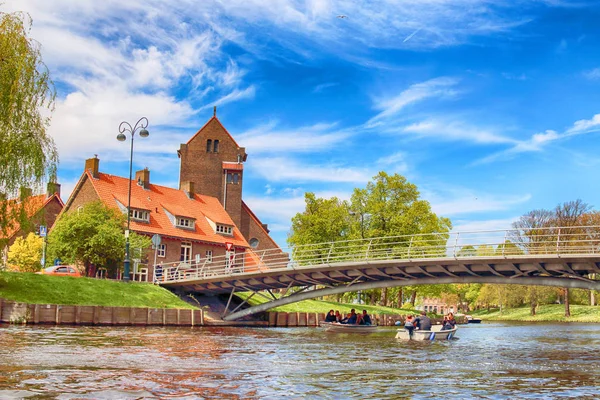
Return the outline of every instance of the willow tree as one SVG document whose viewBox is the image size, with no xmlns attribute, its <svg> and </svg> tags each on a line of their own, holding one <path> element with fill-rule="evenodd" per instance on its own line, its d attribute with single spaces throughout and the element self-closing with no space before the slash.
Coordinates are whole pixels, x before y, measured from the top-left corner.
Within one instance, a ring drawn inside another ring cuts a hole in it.
<svg viewBox="0 0 600 400">
<path fill-rule="evenodd" d="M 53 139 L 46 133 L 50 120 L 49 116 L 54 109 L 55 91 L 47 68 L 43 62 L 39 43 L 30 38 L 31 19 L 28 14 L 18 12 L 9 14 L 0 12 L 0 150 L 0 194 L 5 198 L 16 197 L 20 187 L 39 189 L 47 178 L 55 176 L 58 155 Z M 12 224 L 22 214 L 18 207 L 10 206 L 5 200 L 0 207 L 0 238 Z"/>
</svg>

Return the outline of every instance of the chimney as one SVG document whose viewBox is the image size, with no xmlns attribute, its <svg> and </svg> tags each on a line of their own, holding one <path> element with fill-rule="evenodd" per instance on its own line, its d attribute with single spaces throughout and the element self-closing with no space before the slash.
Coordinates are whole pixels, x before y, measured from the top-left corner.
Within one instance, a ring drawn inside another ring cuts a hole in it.
<svg viewBox="0 0 600 400">
<path fill-rule="evenodd" d="M 183 181 L 185 182 L 181 182 L 180 189 L 181 190 L 182 190 L 187 194 L 188 198 L 193 199 L 194 197 L 194 182 L 190 181 Z"/>
<path fill-rule="evenodd" d="M 59 198 L 60 196 L 61 185 L 55 182 L 48 182 L 47 187 L 47 198 L 49 198 L 53 195 L 56 194 Z"/>
<path fill-rule="evenodd" d="M 263 222 L 262 226 L 264 230 L 268 233 L 270 233 L 270 230 L 268 228 L 268 224 L 264 224 Z"/>
<path fill-rule="evenodd" d="M 150 178 L 150 172 L 147 167 L 145 169 L 137 171 L 136 170 L 135 179 L 136 180 L 138 185 L 143 187 L 144 189 L 149 190 Z"/>
<path fill-rule="evenodd" d="M 93 178 L 98 179 L 99 177 L 99 160 L 95 154 L 94 158 L 87 159 L 85 162 L 85 166 L 84 170 L 89 170 Z"/>
<path fill-rule="evenodd" d="M 20 187 L 20 192 L 19 196 L 21 200 L 23 200 L 31 196 L 32 194 L 32 189 L 25 187 Z"/>
</svg>

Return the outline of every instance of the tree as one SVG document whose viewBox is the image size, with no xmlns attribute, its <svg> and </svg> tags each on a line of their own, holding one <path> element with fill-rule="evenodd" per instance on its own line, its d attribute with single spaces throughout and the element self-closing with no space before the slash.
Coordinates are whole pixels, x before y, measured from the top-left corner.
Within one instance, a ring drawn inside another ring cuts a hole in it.
<svg viewBox="0 0 600 400">
<path fill-rule="evenodd" d="M 306 210 L 292 217 L 292 226 L 288 238 L 289 245 L 300 249 L 296 256 L 301 255 L 301 245 L 367 238 L 397 237 L 388 240 L 378 239 L 373 241 L 374 251 L 391 250 L 400 255 L 407 253 L 409 247 L 418 254 L 432 256 L 445 254 L 451 223 L 449 219 L 438 216 L 432 212 L 429 202 L 421 199 L 417 187 L 398 174 L 390 175 L 380 171 L 366 187 L 354 189 L 350 202 L 340 200 L 336 198 L 327 199 L 317 198 L 314 193 L 305 193 Z M 311 257 L 326 257 L 332 245 L 326 244 L 320 247 L 311 248 L 310 253 Z M 366 254 L 369 242 L 365 240 L 354 245 L 351 250 L 338 249 L 337 254 L 344 251 Z M 372 289 L 377 292 L 365 291 L 366 298 L 390 300 L 386 290 Z M 409 235 L 420 234 L 411 241 Z"/>
<path fill-rule="evenodd" d="M 49 122 L 49 114 L 54 108 L 55 91 L 48 70 L 42 60 L 39 43 L 28 37 L 31 24 L 31 18 L 25 13 L 0 13 L 0 150 L 0 192 L 11 198 L 15 197 L 20 187 L 39 188 L 47 176 L 55 176 L 58 154 L 53 140 L 46 132 Z M 13 221 L 18 221 L 23 212 L 17 207 L 2 206 L 0 210 L 0 237 L 7 232 Z"/>
<path fill-rule="evenodd" d="M 18 237 L 8 251 L 8 269 L 12 271 L 25 272 L 38 272 L 41 268 L 41 259 L 42 255 L 43 239 L 32 233 L 31 232 L 26 238 Z"/>
<path fill-rule="evenodd" d="M 55 224 L 48 237 L 48 253 L 50 259 L 57 257 L 67 262 L 85 265 L 87 276 L 91 265 L 112 265 L 120 263 L 124 256 L 125 239 L 124 235 L 125 215 L 114 209 L 106 207 L 103 203 L 98 201 L 86 204 L 83 210 L 64 214 Z M 131 248 L 148 248 L 151 242 L 149 238 L 132 233 L 130 237 Z"/>
</svg>

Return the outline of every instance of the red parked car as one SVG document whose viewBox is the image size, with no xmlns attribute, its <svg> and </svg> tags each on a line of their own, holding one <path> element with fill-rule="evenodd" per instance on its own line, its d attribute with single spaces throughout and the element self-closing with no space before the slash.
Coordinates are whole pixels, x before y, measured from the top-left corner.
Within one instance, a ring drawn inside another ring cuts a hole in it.
<svg viewBox="0 0 600 400">
<path fill-rule="evenodd" d="M 69 265 L 60 265 L 48 267 L 37 273 L 40 274 L 44 274 L 62 276 L 68 276 L 81 277 L 82 275 L 76 267 Z"/>
</svg>

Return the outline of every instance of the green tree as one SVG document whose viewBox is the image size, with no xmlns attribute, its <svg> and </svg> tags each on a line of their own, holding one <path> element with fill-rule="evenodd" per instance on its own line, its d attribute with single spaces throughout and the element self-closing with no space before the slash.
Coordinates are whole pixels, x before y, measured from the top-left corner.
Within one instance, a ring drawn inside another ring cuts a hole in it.
<svg viewBox="0 0 600 400">
<path fill-rule="evenodd" d="M 118 211 L 107 207 L 99 201 L 86 204 L 83 210 L 64 214 L 55 224 L 48 237 L 48 252 L 50 260 L 57 257 L 67 262 L 85 265 L 87 275 L 91 265 L 104 266 L 119 264 L 124 257 L 124 250 L 125 244 L 124 229 L 126 217 Z M 132 233 L 130 237 L 131 248 L 148 248 L 151 243 L 149 238 Z"/>
<path fill-rule="evenodd" d="M 42 60 L 39 43 L 29 38 L 31 19 L 27 14 L 21 13 L 0 13 L 0 150 L 0 193 L 14 199 L 20 187 L 40 188 L 47 177 L 55 176 L 58 155 L 53 139 L 48 135 L 46 130 L 49 124 L 49 115 L 54 107 L 55 92 L 48 70 Z M 6 207 L 6 200 L 0 208 L 0 236 L 5 233 L 14 222 L 20 223 L 20 218 L 23 214 L 19 207 Z"/>
<path fill-rule="evenodd" d="M 38 272 L 41 268 L 41 259 L 42 255 L 43 239 L 32 233 L 29 234 L 26 238 L 18 237 L 8 251 L 8 269 L 13 271 L 24 272 Z"/>
<path fill-rule="evenodd" d="M 353 192 L 350 202 L 340 200 L 336 198 L 327 199 L 317 198 L 314 193 L 305 193 L 306 210 L 293 216 L 291 230 L 288 236 L 288 244 L 295 248 L 294 258 L 301 263 L 303 258 L 308 253 L 313 261 L 315 257 L 325 258 L 329 254 L 336 254 L 340 261 L 345 255 L 352 257 L 357 254 L 364 255 L 369 248 L 372 256 L 379 254 L 388 255 L 391 250 L 400 256 L 408 254 L 409 246 L 416 256 L 428 257 L 445 254 L 445 247 L 451 227 L 450 219 L 436 216 L 432 211 L 429 203 L 421 199 L 417 187 L 398 174 L 390 175 L 382 171 L 363 188 L 356 188 Z M 391 297 L 387 295 L 387 289 L 374 289 L 375 291 L 364 291 L 366 299 L 380 299 L 388 305 Z M 338 248 L 328 243 L 320 246 L 313 246 L 308 249 L 301 246 L 310 244 L 348 240 L 357 239 L 353 245 L 343 244 Z M 380 238 L 394 236 L 392 239 L 374 239 L 371 246 L 368 241 L 358 241 L 364 238 Z M 409 235 L 420 234 L 411 241 Z M 410 297 L 413 302 L 417 291 Z"/>
</svg>

